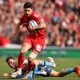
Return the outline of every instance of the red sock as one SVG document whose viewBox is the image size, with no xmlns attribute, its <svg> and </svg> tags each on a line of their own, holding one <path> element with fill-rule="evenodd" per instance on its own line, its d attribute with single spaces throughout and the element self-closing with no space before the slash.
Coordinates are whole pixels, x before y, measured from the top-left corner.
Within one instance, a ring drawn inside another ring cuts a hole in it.
<svg viewBox="0 0 80 80">
<path fill-rule="evenodd" d="M 30 71 L 31 71 L 35 68 L 35 64 L 33 62 L 32 64 L 28 64 L 27 66 L 27 70 Z"/>
<path fill-rule="evenodd" d="M 28 58 L 28 63 L 27 67 L 28 71 L 30 71 L 34 69 L 35 65 L 36 64 L 32 61 L 29 60 L 31 60 L 29 56 Z"/>
<path fill-rule="evenodd" d="M 22 68 L 23 62 L 24 62 L 25 56 L 24 54 L 20 54 L 18 58 L 18 68 Z"/>
</svg>

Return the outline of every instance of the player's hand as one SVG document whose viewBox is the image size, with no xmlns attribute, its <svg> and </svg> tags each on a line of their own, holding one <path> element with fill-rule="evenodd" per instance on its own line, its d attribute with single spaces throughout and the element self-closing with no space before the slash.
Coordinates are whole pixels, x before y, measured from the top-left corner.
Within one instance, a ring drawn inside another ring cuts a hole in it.
<svg viewBox="0 0 80 80">
<path fill-rule="evenodd" d="M 38 29 L 38 26 L 32 26 L 34 27 L 30 26 L 32 27 L 29 26 L 29 30 L 32 31 L 36 31 L 34 30 Z"/>
<path fill-rule="evenodd" d="M 3 76 L 4 77 L 8 77 L 10 75 L 7 73 L 3 73 L 2 77 Z"/>
</svg>

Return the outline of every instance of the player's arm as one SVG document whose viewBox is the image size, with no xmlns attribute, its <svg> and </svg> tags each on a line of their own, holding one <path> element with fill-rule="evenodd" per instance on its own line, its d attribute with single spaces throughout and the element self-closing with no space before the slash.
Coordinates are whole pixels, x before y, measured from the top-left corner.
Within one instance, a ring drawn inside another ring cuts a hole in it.
<svg viewBox="0 0 80 80">
<path fill-rule="evenodd" d="M 43 19 L 42 19 L 38 22 L 38 27 L 37 25 L 36 29 L 46 29 L 46 25 Z"/>
<path fill-rule="evenodd" d="M 10 76 L 10 73 L 4 73 L 0 76 L 2 76 L 6 78 Z"/>
</svg>

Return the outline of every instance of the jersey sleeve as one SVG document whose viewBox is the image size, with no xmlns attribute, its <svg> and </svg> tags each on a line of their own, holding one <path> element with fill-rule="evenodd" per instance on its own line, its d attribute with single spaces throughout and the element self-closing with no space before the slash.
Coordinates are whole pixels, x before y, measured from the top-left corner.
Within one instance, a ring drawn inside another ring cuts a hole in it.
<svg viewBox="0 0 80 80">
<path fill-rule="evenodd" d="M 42 18 L 39 12 L 34 12 L 36 13 L 33 13 L 34 20 L 38 22 L 41 20 L 42 20 Z"/>
</svg>

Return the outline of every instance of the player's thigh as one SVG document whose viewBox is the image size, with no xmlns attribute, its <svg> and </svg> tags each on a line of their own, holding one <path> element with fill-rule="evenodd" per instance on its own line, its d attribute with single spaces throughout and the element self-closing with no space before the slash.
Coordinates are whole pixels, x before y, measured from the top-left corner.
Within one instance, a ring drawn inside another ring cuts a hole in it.
<svg viewBox="0 0 80 80">
<path fill-rule="evenodd" d="M 59 72 L 58 72 L 54 70 L 52 70 L 50 74 L 50 76 L 57 77 L 59 76 Z"/>
<path fill-rule="evenodd" d="M 25 53 L 32 48 L 32 45 L 29 43 L 23 43 L 21 49 L 21 53 Z"/>
</svg>

